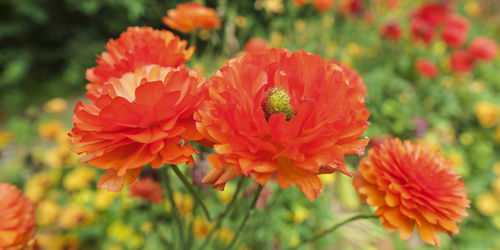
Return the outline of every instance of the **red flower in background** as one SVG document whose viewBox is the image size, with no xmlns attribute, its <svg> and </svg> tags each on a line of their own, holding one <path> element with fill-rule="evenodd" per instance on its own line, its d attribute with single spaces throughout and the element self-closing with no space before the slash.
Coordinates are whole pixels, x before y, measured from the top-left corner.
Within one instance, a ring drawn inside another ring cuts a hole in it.
<svg viewBox="0 0 500 250">
<path fill-rule="evenodd" d="M 381 37 L 392 40 L 397 41 L 401 38 L 401 34 L 402 34 L 400 26 L 398 22 L 396 21 L 390 21 L 382 26 L 379 31 Z"/>
<path fill-rule="evenodd" d="M 470 25 L 468 20 L 456 14 L 451 14 L 453 15 L 449 15 L 445 22 L 442 32 L 442 39 L 446 42 L 448 46 L 453 47 L 459 47 L 463 45 L 466 40 Z"/>
<path fill-rule="evenodd" d="M 368 142 L 367 138 L 359 138 L 368 125 L 367 120 L 369 113 L 364 104 L 365 88 L 359 76 L 351 70 L 347 72 L 344 67 L 333 61 L 324 60 L 319 56 L 300 51 L 292 53 L 285 49 L 271 49 L 261 53 L 245 55 L 231 60 L 209 80 L 209 99 L 205 101 L 195 115 L 198 130 L 209 140 L 213 141 L 216 154 L 209 156 L 208 159 L 213 168 L 204 179 L 203 183 L 212 184 L 214 188 L 223 189 L 226 182 L 238 175 L 251 176 L 260 184 L 264 184 L 272 177 L 277 178 L 280 188 L 287 188 L 294 183 L 311 200 L 316 199 L 322 190 L 322 183 L 317 175 L 338 171 L 349 174 L 344 162 L 344 154 L 363 154 L 364 148 Z"/>
<path fill-rule="evenodd" d="M 483 61 L 488 61 L 493 59 L 496 57 L 498 50 L 497 44 L 493 40 L 486 37 L 481 36 L 474 39 L 470 44 L 468 50 L 469 54 L 475 59 Z"/>
<path fill-rule="evenodd" d="M 429 78 L 434 78 L 438 73 L 438 69 L 434 62 L 430 60 L 425 58 L 420 58 L 422 59 L 418 59 L 415 64 L 416 69 L 420 74 Z"/>
<path fill-rule="evenodd" d="M 106 46 L 106 52 L 103 52 L 96 60 L 98 66 L 88 69 L 86 73 L 87 80 L 91 82 L 87 87 L 89 89 L 98 89 L 110 78 L 120 78 L 124 73 L 133 72 L 138 68 L 149 65 L 158 65 L 168 67 L 177 67 L 190 59 L 191 56 L 194 51 L 194 46 L 186 50 L 187 41 L 179 40 L 181 39 L 168 31 L 162 30 L 156 30 L 150 27 L 129 27 L 126 32 L 123 32 L 117 40 L 110 39 Z"/>
<path fill-rule="evenodd" d="M 452 70 L 457 73 L 466 73 L 471 71 L 473 67 L 474 63 L 474 59 L 468 51 L 455 51 L 451 56 L 450 61 L 450 65 Z"/>
<path fill-rule="evenodd" d="M 428 22 L 422 19 L 417 18 L 412 20 L 410 25 L 411 35 L 412 39 L 417 42 L 422 42 L 426 44 L 428 44 L 433 40 L 434 36 L 434 27 Z"/>
<path fill-rule="evenodd" d="M 271 48 L 271 47 L 268 42 L 264 39 L 260 38 L 250 38 L 246 43 L 244 47 L 244 51 L 247 53 L 257 53 L 267 49 Z"/>
<path fill-rule="evenodd" d="M 163 191 L 159 183 L 154 180 L 151 178 L 141 178 L 136 182 L 132 185 L 131 185 L 129 189 L 130 191 L 130 195 L 132 196 L 141 198 L 145 200 L 149 200 L 152 202 L 157 203 L 157 204 L 162 202 L 163 200 Z"/>
<path fill-rule="evenodd" d="M 436 27 L 444 22 L 449 14 L 451 10 L 451 6 L 447 3 L 443 2 L 428 2 L 423 4 L 417 9 L 413 12 L 411 23 L 411 36 L 413 40 L 419 42 L 423 42 L 426 44 L 430 43 L 434 37 Z"/>
<path fill-rule="evenodd" d="M 408 141 L 401 142 L 398 138 L 387 140 L 382 144 L 369 150 L 368 156 L 362 159 L 359 165 L 359 172 L 354 174 L 353 184 L 359 194 L 360 199 L 371 206 L 378 207 L 374 214 L 379 216 L 383 227 L 389 232 L 400 231 L 399 237 L 405 240 L 409 238 L 413 232 L 415 225 L 423 241 L 431 244 L 441 246 L 439 232 L 444 232 L 450 235 L 459 233 L 459 228 L 456 223 L 461 222 L 463 217 L 468 216 L 466 209 L 470 205 L 463 182 L 458 174 L 454 172 L 453 165 L 435 152 L 416 143 L 412 144 Z"/>
<path fill-rule="evenodd" d="M 354 15 L 361 16 L 364 11 L 364 7 L 362 2 L 359 0 L 342 0 L 340 4 L 340 12 Z"/>
<path fill-rule="evenodd" d="M 107 169 L 97 186 L 112 191 L 120 191 L 123 185 L 131 184 L 138 176 L 143 166 L 150 163 L 154 169 L 166 163 L 177 164 L 187 162 L 189 166 L 195 164 L 191 154 L 196 152 L 186 140 L 198 140 L 203 139 L 196 130 L 194 121 L 192 117 L 194 111 L 204 98 L 205 93 L 202 84 L 204 78 L 198 71 L 188 70 L 183 66 L 176 68 L 169 68 L 152 65 L 140 68 L 119 78 L 110 78 L 104 85 L 101 93 L 93 98 L 91 103 L 78 102 L 76 106 L 73 121 L 74 127 L 70 134 L 73 144 L 79 145 L 72 150 L 79 154 L 87 153 L 81 160 L 99 168 Z"/>
<path fill-rule="evenodd" d="M 322 12 L 322 11 L 326 11 L 332 9 L 335 2 L 334 0 L 314 0 L 314 2 L 313 3 L 316 10 Z"/>
<path fill-rule="evenodd" d="M 33 203 L 26 197 L 22 193 L 18 188 L 8 183 L 0 183 L 0 249 L 28 249 L 31 240 L 34 236 L 36 231 L 35 220 L 35 212 Z"/>
<path fill-rule="evenodd" d="M 173 29 L 181 32 L 188 33 L 198 28 L 208 30 L 216 29 L 220 27 L 222 21 L 218 19 L 215 10 L 207 7 L 200 3 L 193 2 L 178 4 L 175 9 L 167 10 L 167 16 L 163 17 L 162 20 L 164 24 Z"/>
</svg>

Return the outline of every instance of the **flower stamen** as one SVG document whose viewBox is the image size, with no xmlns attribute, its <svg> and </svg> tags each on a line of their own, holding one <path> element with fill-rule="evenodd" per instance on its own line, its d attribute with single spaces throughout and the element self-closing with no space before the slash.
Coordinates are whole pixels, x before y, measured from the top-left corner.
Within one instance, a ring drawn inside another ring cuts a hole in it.
<svg viewBox="0 0 500 250">
<path fill-rule="evenodd" d="M 281 113 L 286 115 L 286 120 L 288 121 L 295 116 L 295 112 L 289 103 L 291 99 L 288 93 L 284 89 L 277 87 L 273 87 L 275 88 L 270 88 L 267 92 L 266 98 L 263 104 L 263 108 L 266 115 L 266 120 L 272 115 Z"/>
</svg>

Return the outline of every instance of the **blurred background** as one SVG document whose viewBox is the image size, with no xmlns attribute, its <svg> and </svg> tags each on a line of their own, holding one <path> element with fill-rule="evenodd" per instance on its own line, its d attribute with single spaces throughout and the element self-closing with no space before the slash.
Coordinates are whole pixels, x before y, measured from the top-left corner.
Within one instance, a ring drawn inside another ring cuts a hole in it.
<svg viewBox="0 0 500 250">
<path fill-rule="evenodd" d="M 202 70 L 207 78 L 232 57 L 243 54 L 250 38 L 263 38 L 266 46 L 306 51 L 339 61 L 357 70 L 364 79 L 368 90 L 367 105 L 371 113 L 370 126 L 366 133 L 374 144 L 389 135 L 421 142 L 440 149 L 464 179 L 472 202 L 468 217 L 461 225 L 461 233 L 452 238 L 442 235 L 444 249 L 500 249 L 500 115 L 500 61 L 498 56 L 488 61 L 475 63 L 465 70 L 452 61 L 455 52 L 465 50 L 474 38 L 482 35 L 500 43 L 500 2 L 496 0 L 465 0 L 445 1 L 453 7 L 451 11 L 466 19 L 470 25 L 463 46 L 450 46 L 437 32 L 431 42 L 423 44 L 413 39 L 411 22 L 416 9 L 426 1 L 394 0 L 335 0 L 331 6 L 323 7 L 310 1 L 274 0 L 238 1 L 220 0 L 205 0 L 204 4 L 215 9 L 222 22 L 220 29 L 185 34 L 170 30 L 197 48 L 188 66 Z M 95 59 L 110 38 L 115 39 L 130 26 L 149 26 L 159 29 L 169 29 L 160 22 L 167 10 L 184 1 L 126 0 L 1 0 L 0 5 L 0 181 L 17 184 L 36 205 L 39 244 L 45 249 L 161 249 L 163 239 L 175 234 L 169 207 L 164 201 L 155 204 L 132 197 L 127 189 L 117 194 L 95 189 L 96 181 L 103 171 L 77 163 L 78 156 L 70 151 L 68 133 L 72 126 L 72 112 L 76 101 L 83 99 L 85 92 L 85 69 L 96 66 Z M 324 194 L 315 202 L 308 201 L 295 186 L 283 192 L 274 184 L 266 187 L 258 212 L 266 215 L 250 220 L 239 243 L 239 249 L 287 249 L 296 247 L 301 238 L 307 238 L 350 215 L 371 210 L 360 202 L 349 178 L 339 175 L 324 177 Z M 415 235 L 406 242 L 384 231 L 377 220 L 355 222 L 301 249 L 431 249 Z M 196 214 L 193 200 L 179 182 L 175 184 L 175 201 L 195 240 L 192 247 L 200 247 L 211 225 Z M 240 203 L 210 245 L 215 249 L 230 241 L 247 205 Z M 215 214 L 221 212 L 235 190 L 235 182 L 222 193 L 202 187 Z M 416 61 L 425 57 L 435 64 L 438 73 L 430 75 L 418 67 Z M 201 158 L 196 169 L 183 168 L 196 179 L 197 171 L 204 171 L 207 164 Z M 349 166 L 354 170 L 360 157 L 348 157 Z M 146 171 L 144 175 L 159 179 L 153 171 Z M 255 188 L 250 182 L 243 186 L 250 191 Z"/>
</svg>

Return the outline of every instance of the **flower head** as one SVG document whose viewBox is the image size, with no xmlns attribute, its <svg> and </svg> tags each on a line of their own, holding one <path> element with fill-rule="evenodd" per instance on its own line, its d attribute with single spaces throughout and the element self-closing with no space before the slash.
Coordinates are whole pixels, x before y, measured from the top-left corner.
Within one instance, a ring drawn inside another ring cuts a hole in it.
<svg viewBox="0 0 500 250">
<path fill-rule="evenodd" d="M 260 53 L 250 54 L 231 60 L 209 80 L 209 97 L 195 114 L 198 130 L 209 140 L 213 142 L 216 154 L 209 156 L 208 160 L 213 168 L 204 179 L 204 183 L 212 183 L 214 188 L 223 189 L 226 182 L 238 175 L 253 176 L 258 183 L 263 184 L 273 177 L 277 179 L 281 188 L 287 188 L 293 184 L 297 185 L 310 201 L 316 199 L 322 190 L 322 183 L 317 175 L 339 171 L 350 175 L 344 163 L 344 154 L 363 154 L 368 138 L 359 139 L 368 125 L 369 112 L 364 105 L 365 85 L 357 73 L 333 61 L 324 60 L 319 56 L 300 51 L 292 53 L 285 49 L 270 49 Z"/>
<path fill-rule="evenodd" d="M 123 185 L 131 184 L 137 177 L 142 167 L 150 163 L 154 169 L 166 163 L 177 164 L 186 162 L 189 166 L 195 164 L 191 154 L 196 152 L 186 140 L 198 140 L 202 139 L 196 130 L 194 121 L 192 117 L 194 111 L 203 99 L 205 89 L 202 84 L 204 79 L 200 72 L 193 70 L 187 70 L 185 66 L 174 68 L 155 66 L 147 66 L 125 74 L 119 78 L 111 78 L 104 85 L 101 93 L 94 98 L 91 103 L 77 102 L 73 119 L 74 127 L 70 134 L 73 144 L 80 145 L 72 150 L 78 153 L 87 155 L 80 160 L 99 168 L 108 169 L 97 185 L 110 191 L 120 191 Z"/>
<path fill-rule="evenodd" d="M 157 204 L 162 202 L 163 200 L 163 191 L 159 183 L 154 180 L 150 178 L 142 178 L 137 181 L 137 182 L 130 186 L 130 195 L 132 196 L 139 197 L 145 200 L 149 200 Z"/>
<path fill-rule="evenodd" d="M 495 58 L 498 52 L 498 48 L 496 42 L 491 39 L 484 37 L 480 36 L 480 37 L 475 38 L 470 44 L 468 48 L 469 54 L 471 54 L 473 58 L 478 60 L 487 61 L 491 60 Z"/>
<path fill-rule="evenodd" d="M 422 59 L 418 59 L 415 64 L 416 70 L 422 75 L 429 78 L 433 78 L 439 73 L 438 70 L 438 69 L 434 62 L 430 60 L 425 58 L 420 58 Z"/>
<path fill-rule="evenodd" d="M 129 27 L 126 32 L 122 33 L 119 38 L 115 40 L 111 39 L 105 47 L 106 51 L 96 58 L 98 66 L 88 69 L 86 73 L 87 80 L 91 82 L 86 88 L 93 89 L 102 85 L 110 78 L 119 78 L 126 73 L 134 72 L 136 68 L 151 65 L 157 65 L 167 67 L 177 67 L 189 60 L 194 50 L 194 46 L 186 50 L 187 41 L 182 40 L 169 31 L 161 30 L 156 30 L 150 27 Z"/>
<path fill-rule="evenodd" d="M 444 24 L 442 32 L 442 38 L 448 46 L 453 47 L 459 47 L 463 45 L 467 37 L 468 31 L 470 27 L 468 20 L 456 14 L 453 14 L 448 16 Z"/>
<path fill-rule="evenodd" d="M 468 215 L 466 211 L 470 203 L 467 197 L 464 184 L 459 175 L 455 173 L 452 165 L 436 152 L 424 146 L 406 141 L 402 142 L 398 138 L 386 140 L 383 144 L 369 150 L 368 156 L 362 159 L 359 165 L 359 172 L 354 174 L 353 183 L 359 194 L 360 199 L 372 206 L 379 207 L 374 213 L 379 216 L 383 227 L 390 232 L 399 231 L 401 239 L 408 239 L 416 226 L 421 238 L 427 243 L 440 246 L 440 237 L 438 232 L 444 232 L 451 236 L 452 233 L 459 233 L 459 228 L 456 223 L 461 222 L 463 217 Z"/>
<path fill-rule="evenodd" d="M 390 21 L 382 26 L 379 31 L 381 37 L 392 40 L 397 41 L 401 38 L 402 31 L 401 30 L 399 23 L 396 21 Z"/>
<path fill-rule="evenodd" d="M 164 24 L 173 29 L 181 32 L 188 33 L 198 28 L 202 29 L 207 30 L 215 29 L 220 27 L 221 21 L 217 17 L 214 9 L 207 7 L 200 3 L 192 2 L 187 3 L 178 4 L 175 9 L 167 10 L 167 16 L 163 17 L 162 20 Z"/>
<path fill-rule="evenodd" d="M 456 51 L 451 55 L 450 62 L 451 68 L 454 72 L 459 73 L 465 73 L 469 72 L 473 69 L 474 63 L 474 59 L 468 51 L 460 50 L 462 51 Z"/>
<path fill-rule="evenodd" d="M 26 197 L 22 193 L 18 188 L 8 183 L 0 183 L 0 249 L 24 249 L 28 246 L 36 231 L 35 222 L 35 212 L 33 203 Z"/>
</svg>

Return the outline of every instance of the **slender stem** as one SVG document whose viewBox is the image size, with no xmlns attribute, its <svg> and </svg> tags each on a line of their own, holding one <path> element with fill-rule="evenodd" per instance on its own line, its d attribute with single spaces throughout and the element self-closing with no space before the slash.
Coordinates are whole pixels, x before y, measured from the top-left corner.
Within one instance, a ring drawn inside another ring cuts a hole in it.
<svg viewBox="0 0 500 250">
<path fill-rule="evenodd" d="M 264 186 L 260 184 L 253 197 L 253 198 L 252 202 L 242 222 L 236 232 L 235 235 L 230 243 L 226 249 L 231 249 L 235 244 L 239 236 L 250 216 L 254 210 L 256 206 L 257 201 L 261 193 Z"/>
<path fill-rule="evenodd" d="M 202 208 L 204 212 L 206 217 L 207 217 L 208 221 L 211 221 L 210 213 L 209 212 L 198 193 L 199 192 L 196 192 L 191 184 L 176 165 L 171 165 L 171 167 L 174 171 L 177 176 L 195 199 L 199 204 Z"/>
<path fill-rule="evenodd" d="M 172 188 L 171 186 L 170 179 L 168 173 L 168 168 L 164 168 L 163 173 L 164 181 L 164 185 L 166 188 L 168 198 L 171 204 L 171 208 L 173 213 L 174 219 L 175 220 L 178 227 L 179 235 L 181 243 L 181 247 L 184 243 L 183 226 L 183 224 L 179 216 L 178 210 L 176 206 Z"/>
<path fill-rule="evenodd" d="M 226 208 L 218 217 L 216 223 L 209 233 L 202 246 L 204 248 L 208 246 L 213 235 L 222 224 L 223 219 L 228 215 L 236 201 L 239 194 L 242 189 L 244 179 L 243 175 L 238 181 L 236 190 Z"/>
<path fill-rule="evenodd" d="M 328 229 L 317 234 L 313 237 L 305 240 L 302 240 L 300 244 L 298 246 L 304 245 L 304 244 L 308 243 L 313 242 L 326 235 L 334 231 L 345 224 L 349 223 L 349 222 L 361 219 L 378 218 L 378 216 L 369 214 L 371 215 L 357 215 L 349 218 L 345 220 L 334 225 Z"/>
</svg>

